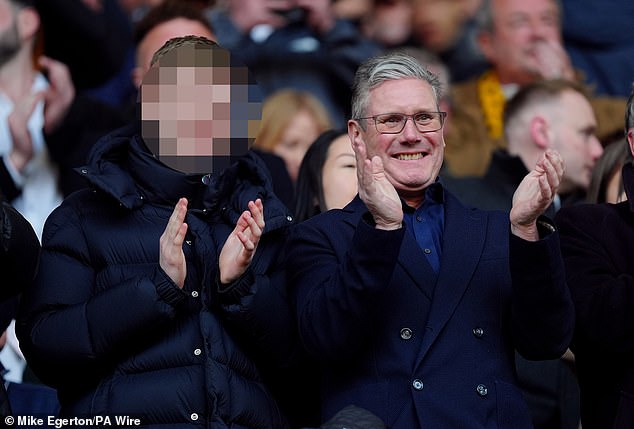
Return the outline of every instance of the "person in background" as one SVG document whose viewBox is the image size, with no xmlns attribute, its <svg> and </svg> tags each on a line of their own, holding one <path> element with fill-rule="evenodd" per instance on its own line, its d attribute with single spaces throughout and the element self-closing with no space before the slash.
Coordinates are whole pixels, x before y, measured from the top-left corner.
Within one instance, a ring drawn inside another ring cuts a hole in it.
<svg viewBox="0 0 634 429">
<path fill-rule="evenodd" d="M 449 70 L 454 83 L 460 82 L 479 75 L 488 68 L 488 64 L 477 45 L 476 38 L 476 13 L 479 6 L 480 0 L 415 0 L 411 2 L 412 37 L 415 43 L 439 56 Z"/>
<path fill-rule="evenodd" d="M 292 222 L 292 215 L 273 193 L 264 163 L 247 150 L 254 140 L 260 120 L 262 95 L 246 68 L 226 50 L 202 36 L 187 36 L 171 39 L 158 50 L 140 88 L 140 115 L 137 121 L 104 137 L 95 147 L 82 171 L 93 187 L 72 194 L 48 218 L 44 233 L 40 269 L 33 284 L 23 294 L 15 328 L 28 363 L 43 382 L 57 389 L 62 417 L 128 416 L 138 419 L 143 427 L 204 427 L 287 428 L 287 421 L 262 378 L 259 369 L 284 364 L 295 354 L 296 333 L 285 293 L 284 273 L 278 270 L 285 228 Z"/>
<path fill-rule="evenodd" d="M 358 69 L 353 90 L 352 116 L 347 127 L 356 159 L 359 194 L 346 208 L 326 211 L 290 228 L 286 266 L 291 298 L 304 347 L 320 364 L 322 395 L 322 416 L 325 421 L 351 403 L 376 415 L 391 429 L 477 427 L 531 429 L 531 417 L 517 385 L 513 349 L 530 359 L 554 359 L 565 353 L 574 329 L 574 309 L 565 282 L 557 232 L 551 222 L 541 215 L 552 202 L 563 174 L 563 163 L 557 151 L 547 151 L 517 188 L 511 213 L 483 211 L 465 207 L 438 182 L 444 147 L 442 132 L 444 113 L 438 110 L 441 96 L 438 79 L 412 57 L 392 53 L 371 58 Z"/>
<path fill-rule="evenodd" d="M 267 97 L 278 90 L 288 88 L 311 93 L 324 105 L 334 127 L 344 127 L 349 114 L 350 88 L 355 70 L 362 61 L 381 51 L 381 46 L 372 40 L 363 36 L 354 24 L 344 19 L 338 19 L 334 14 L 331 0 L 221 0 L 209 12 L 209 18 L 218 38 L 218 43 L 240 57 L 251 70 Z"/>
<path fill-rule="evenodd" d="M 466 81 L 452 85 L 451 97 L 453 104 L 451 127 L 446 134 L 446 161 L 449 172 L 456 176 L 483 175 L 495 149 L 508 147 L 503 137 L 503 114 L 505 104 L 522 86 L 538 80 L 559 79 L 574 80 L 583 83 L 582 76 L 573 68 L 569 57 L 562 44 L 561 25 L 561 12 L 557 0 L 483 0 L 477 17 L 478 27 L 478 46 L 492 67 L 482 74 Z M 596 135 L 603 144 L 621 133 L 622 125 L 619 119 L 625 105 L 625 98 L 601 96 L 591 92 L 591 103 L 597 119 Z"/>
<path fill-rule="evenodd" d="M 582 204 L 563 208 L 557 213 L 555 220 L 561 236 L 561 248 L 564 259 L 566 279 L 576 309 L 576 325 L 571 348 L 574 353 L 581 395 L 581 423 L 584 429 L 628 429 L 634 427 L 634 332 L 631 314 L 634 307 L 634 265 L 631 260 L 634 253 L 634 165 L 628 161 L 622 168 L 622 178 L 627 199 L 619 203 Z M 634 85 L 625 110 L 625 133 L 629 151 L 634 155 Z"/>
<path fill-rule="evenodd" d="M 289 176 L 293 184 L 297 179 L 298 171 L 305 153 L 312 143 L 323 131 L 332 128 L 332 123 L 327 111 L 321 102 L 309 92 L 290 89 L 283 89 L 265 97 L 262 113 L 262 121 L 260 131 L 254 144 L 254 148 L 260 151 L 273 153 L 283 159 Z"/>
<path fill-rule="evenodd" d="M 295 221 L 300 222 L 322 212 L 335 208 L 343 208 L 353 199 L 357 192 L 356 163 L 353 150 L 346 130 L 340 129 L 332 129 L 324 132 L 309 146 L 300 166 L 296 186 Z"/>
<path fill-rule="evenodd" d="M 593 170 L 591 179 L 586 198 L 589 203 L 619 203 L 628 198 L 625 192 L 621 174 L 622 169 L 625 164 L 629 164 L 633 159 L 627 143 L 625 139 L 620 139 L 608 144 L 605 148 L 602 155 L 597 161 Z"/>
<path fill-rule="evenodd" d="M 10 302 L 19 295 L 29 284 L 35 276 L 38 267 L 40 252 L 40 243 L 30 223 L 16 210 L 3 200 L 0 203 L 0 270 L 3 276 L 3 283 L 0 289 L 0 308 L 2 312 L 0 316 L 2 326 L 6 327 L 8 323 L 15 315 L 12 309 L 16 306 Z M 0 417 L 4 423 L 6 417 L 14 415 L 9 398 L 5 389 L 4 379 L 0 377 Z M 5 344 L 0 344 L 1 349 Z M 1 341 L 5 340 L 4 335 Z M 5 313 L 9 310 L 9 314 Z"/>
</svg>

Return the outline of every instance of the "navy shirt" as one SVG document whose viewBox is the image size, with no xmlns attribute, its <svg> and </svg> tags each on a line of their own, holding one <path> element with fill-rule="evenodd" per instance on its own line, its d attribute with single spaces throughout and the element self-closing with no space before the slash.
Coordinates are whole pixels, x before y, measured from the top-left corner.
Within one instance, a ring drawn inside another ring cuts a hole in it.
<svg viewBox="0 0 634 429">
<path fill-rule="evenodd" d="M 404 216 L 404 220 L 409 231 L 413 233 L 419 246 L 423 251 L 429 263 L 436 273 L 439 272 L 442 247 L 442 237 L 444 229 L 444 191 L 441 184 L 437 182 L 429 186 L 425 191 L 425 197 L 422 205 L 415 209 L 403 203 Z"/>
</svg>

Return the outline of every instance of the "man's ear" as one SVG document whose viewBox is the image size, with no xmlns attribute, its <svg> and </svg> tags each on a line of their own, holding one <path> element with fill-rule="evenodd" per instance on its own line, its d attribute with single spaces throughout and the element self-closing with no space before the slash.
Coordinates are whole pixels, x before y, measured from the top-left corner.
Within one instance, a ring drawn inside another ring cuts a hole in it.
<svg viewBox="0 0 634 429">
<path fill-rule="evenodd" d="M 629 127 L 627 134 L 627 139 L 632 155 L 634 155 L 634 127 L 630 128 Z"/>
<path fill-rule="evenodd" d="M 530 122 L 530 132 L 531 138 L 535 144 L 537 146 L 541 149 L 546 150 L 551 146 L 550 137 L 550 132 L 548 123 L 544 117 L 537 115 L 532 118 Z"/>
<path fill-rule="evenodd" d="M 134 85 L 137 89 L 140 88 L 143 78 L 144 73 L 143 72 L 142 68 L 138 66 L 137 66 L 132 69 L 131 74 L 131 79 Z"/>
<path fill-rule="evenodd" d="M 350 119 L 347 124 L 348 128 L 348 134 L 353 150 L 358 146 L 358 139 L 360 138 L 360 134 L 361 132 L 359 123 L 356 120 Z"/>
</svg>

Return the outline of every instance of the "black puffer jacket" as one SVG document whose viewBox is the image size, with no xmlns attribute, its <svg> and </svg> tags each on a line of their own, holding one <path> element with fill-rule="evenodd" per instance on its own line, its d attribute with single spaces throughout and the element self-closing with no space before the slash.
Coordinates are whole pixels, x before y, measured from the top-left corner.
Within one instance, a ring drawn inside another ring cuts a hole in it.
<svg viewBox="0 0 634 429">
<path fill-rule="evenodd" d="M 255 361 L 268 364 L 289 353 L 293 337 L 284 290 L 283 275 L 276 270 L 283 235 L 292 218 L 270 190 L 272 185 L 259 158 L 248 154 L 218 177 L 182 174 L 164 166 L 151 155 L 132 126 L 105 137 L 97 145 L 83 173 L 95 187 L 72 194 L 46 221 L 40 270 L 33 287 L 24 294 L 16 331 L 27 360 L 41 380 L 58 389 L 63 416 L 129 416 L 139 418 L 142 425 L 170 428 L 195 427 L 218 428 L 285 428 L 285 420 L 262 382 Z M 218 255 L 237 218 L 256 197 L 264 201 L 266 228 L 253 262 L 241 279 L 223 290 L 217 282 Z M 159 241 L 179 196 L 190 200 L 186 222 L 189 226 L 184 247 L 188 274 L 183 290 L 178 289 L 159 266 Z"/>
</svg>

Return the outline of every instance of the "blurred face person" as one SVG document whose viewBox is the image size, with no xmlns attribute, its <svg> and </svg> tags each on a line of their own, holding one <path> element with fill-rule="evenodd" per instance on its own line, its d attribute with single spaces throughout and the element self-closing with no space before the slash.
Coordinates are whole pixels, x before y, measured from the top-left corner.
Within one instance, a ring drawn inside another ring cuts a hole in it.
<svg viewBox="0 0 634 429">
<path fill-rule="evenodd" d="M 386 176 L 403 199 L 419 198 L 423 189 L 435 182 L 443 161 L 444 144 L 442 128 L 432 132 L 421 132 L 414 123 L 412 119 L 408 118 L 402 131 L 396 134 L 386 134 L 378 132 L 373 119 L 358 119 L 366 122 L 365 130 L 354 121 L 349 124 L 351 139 L 366 143 L 367 159 L 377 156 L 382 160 Z M 412 115 L 422 112 L 434 112 L 438 110 L 434 93 L 430 84 L 423 80 L 411 78 L 385 81 L 370 90 L 365 116 L 370 117 L 387 113 L 399 113 Z"/>
<path fill-rule="evenodd" d="M 164 43 L 173 38 L 188 35 L 194 35 L 204 37 L 211 40 L 215 40 L 208 28 L 198 21 L 179 17 L 162 23 L 158 25 L 147 33 L 145 37 L 140 42 L 136 49 L 136 67 L 133 69 L 132 76 L 135 86 L 140 86 L 143 77 L 150 68 L 151 61 L 154 54 Z"/>
<path fill-rule="evenodd" d="M 553 119 L 549 126 L 552 131 L 552 148 L 559 151 L 565 163 L 565 170 L 560 189 L 563 194 L 576 188 L 587 189 L 590 183 L 593 169 L 597 160 L 603 152 L 603 147 L 595 135 L 597 124 L 592 107 L 584 96 L 575 91 L 569 90 L 561 93 L 561 102 L 551 108 L 556 109 L 553 113 Z"/>
<path fill-rule="evenodd" d="M 305 153 L 314 140 L 318 137 L 322 130 L 317 121 L 311 113 L 306 110 L 300 110 L 291 118 L 283 132 L 279 141 L 272 149 L 273 153 L 281 157 L 285 162 L 289 175 L 294 182 L 297 179 L 298 171 Z"/>
<path fill-rule="evenodd" d="M 417 40 L 426 48 L 436 53 L 440 53 L 444 52 L 453 46 L 462 34 L 464 22 L 468 18 L 467 5 L 465 0 L 412 0 L 412 20 L 413 24 L 412 29 Z"/>
<path fill-rule="evenodd" d="M 348 135 L 342 135 L 333 140 L 328 149 L 326 159 L 322 171 L 322 185 L 326 209 L 343 208 L 353 199 L 357 192 L 358 180 L 357 182 L 355 156 Z"/>
<path fill-rule="evenodd" d="M 180 172 L 202 174 L 219 172 L 230 165 L 238 157 L 246 154 L 256 135 L 261 117 L 261 95 L 246 67 L 233 62 L 229 52 L 205 39 L 210 44 L 201 46 L 180 46 L 162 55 L 145 76 L 141 88 L 141 110 L 142 136 L 149 149 L 164 164 Z"/>
<path fill-rule="evenodd" d="M 480 47 L 484 55 L 494 66 L 502 83 L 512 83 L 523 84 L 531 82 L 543 75 L 542 69 L 549 64 L 558 65 L 560 60 L 556 58 L 564 54 L 561 35 L 559 10 L 555 0 L 491 0 L 491 5 L 493 12 L 493 27 L 490 32 L 481 33 L 479 39 Z"/>
</svg>

